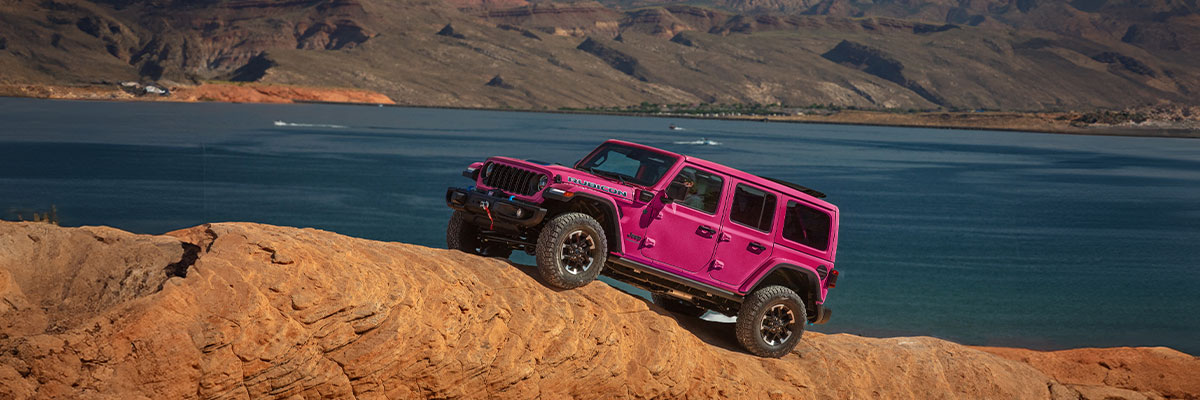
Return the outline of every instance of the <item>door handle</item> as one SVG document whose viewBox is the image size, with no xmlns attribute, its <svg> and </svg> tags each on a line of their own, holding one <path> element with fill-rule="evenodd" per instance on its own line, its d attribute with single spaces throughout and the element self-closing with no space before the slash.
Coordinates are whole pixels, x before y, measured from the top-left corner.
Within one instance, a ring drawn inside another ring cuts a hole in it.
<svg viewBox="0 0 1200 400">
<path fill-rule="evenodd" d="M 724 263 L 723 262 L 718 260 L 714 260 L 712 265 L 712 269 L 715 270 L 719 270 L 723 269 L 724 265 Z"/>
<path fill-rule="evenodd" d="M 748 247 L 751 251 L 756 253 L 759 252 L 763 251 L 767 248 L 761 244 L 757 242 L 750 242 L 748 246 Z"/>
<path fill-rule="evenodd" d="M 707 236 L 710 236 L 716 233 L 716 230 L 710 227 L 705 225 L 702 225 L 698 227 L 698 232 L 699 232 Z"/>
</svg>

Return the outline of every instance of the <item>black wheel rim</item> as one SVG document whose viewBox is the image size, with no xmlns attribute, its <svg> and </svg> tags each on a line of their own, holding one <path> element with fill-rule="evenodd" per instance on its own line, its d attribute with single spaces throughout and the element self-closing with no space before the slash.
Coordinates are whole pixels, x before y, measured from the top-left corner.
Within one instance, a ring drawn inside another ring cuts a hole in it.
<svg viewBox="0 0 1200 400">
<path fill-rule="evenodd" d="M 784 304 L 776 304 L 766 310 L 760 322 L 760 333 L 765 343 L 771 346 L 778 346 L 787 342 L 792 336 L 796 321 L 792 310 Z"/>
<path fill-rule="evenodd" d="M 594 252 L 596 248 L 595 241 L 590 234 L 582 230 L 576 230 L 566 235 L 560 250 L 560 261 L 565 271 L 571 274 L 576 275 L 585 272 L 590 268 L 595 259 Z"/>
</svg>

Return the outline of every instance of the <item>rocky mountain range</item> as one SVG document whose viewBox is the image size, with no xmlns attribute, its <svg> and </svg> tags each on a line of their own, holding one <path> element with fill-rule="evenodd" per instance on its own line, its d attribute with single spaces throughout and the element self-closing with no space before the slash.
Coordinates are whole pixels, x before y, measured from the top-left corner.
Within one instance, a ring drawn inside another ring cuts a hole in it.
<svg viewBox="0 0 1200 400">
<path fill-rule="evenodd" d="M 533 267 L 446 250 L 352 238 L 325 231 L 243 223 L 207 224 L 162 235 L 137 235 L 105 227 L 62 228 L 46 223 L 0 222 L 0 398 L 134 399 L 319 398 L 557 399 L 674 398 L 801 399 L 807 398 L 946 399 L 1193 399 L 1200 395 L 1200 359 L 1168 348 L 1083 349 L 1047 352 L 1007 348 L 973 348 L 929 337 L 868 338 L 845 334 L 806 333 L 796 350 L 780 359 L 762 359 L 740 351 L 730 325 L 673 315 L 642 299 L 599 282 L 571 291 L 553 291 L 534 278 Z"/>
<path fill-rule="evenodd" d="M 649 0 L 557 1 L 493 0 L 0 0 L 0 84 L 109 84 L 129 80 L 182 85 L 211 80 L 357 88 L 382 92 L 400 104 L 513 108 L 606 107 L 650 103 L 826 104 L 881 109 L 1069 110 L 1134 107 L 1164 103 L 1200 105 L 1200 8 L 1195 0 L 716 0 L 694 1 Z"/>
</svg>

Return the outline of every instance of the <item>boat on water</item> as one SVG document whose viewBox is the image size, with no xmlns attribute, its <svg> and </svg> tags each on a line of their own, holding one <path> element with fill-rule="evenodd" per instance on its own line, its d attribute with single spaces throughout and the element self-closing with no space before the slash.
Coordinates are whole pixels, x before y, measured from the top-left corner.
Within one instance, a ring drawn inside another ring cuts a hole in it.
<svg viewBox="0 0 1200 400">
<path fill-rule="evenodd" d="M 297 123 L 292 122 L 288 122 L 280 120 L 274 121 L 274 126 L 281 127 L 315 128 L 343 129 L 349 127 L 344 125 L 328 124 Z"/>
<path fill-rule="evenodd" d="M 685 129 L 674 124 L 670 124 L 669 127 L 670 130 L 683 130 Z"/>
<path fill-rule="evenodd" d="M 705 138 L 700 138 L 699 140 L 687 141 L 678 141 L 673 143 L 677 144 L 698 145 L 716 146 L 722 144 L 716 141 Z"/>
</svg>

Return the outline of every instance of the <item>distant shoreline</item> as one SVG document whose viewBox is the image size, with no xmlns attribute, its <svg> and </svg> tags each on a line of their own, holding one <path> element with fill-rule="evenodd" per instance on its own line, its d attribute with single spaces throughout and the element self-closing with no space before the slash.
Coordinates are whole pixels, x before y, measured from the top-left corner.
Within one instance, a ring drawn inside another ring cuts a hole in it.
<svg viewBox="0 0 1200 400">
<path fill-rule="evenodd" d="M 361 89 L 309 87 L 286 85 L 251 83 L 208 83 L 199 85 L 172 88 L 171 96 L 135 95 L 112 85 L 65 85 L 19 84 L 0 85 L 0 97 L 14 97 L 73 100 L 258 103 L 281 104 L 290 103 L 352 105 L 518 112 L 646 117 L 688 119 L 823 124 L 890 127 L 1020 132 L 1104 136 L 1187 138 L 1200 138 L 1200 121 L 1180 122 L 1149 121 L 1144 124 L 1106 124 L 1078 125 L 1071 122 L 1079 113 L 1057 112 L 935 112 L 897 113 L 882 111 L 853 110 L 831 111 L 819 110 L 812 114 L 763 116 L 753 115 L 704 115 L 636 112 L 468 107 L 448 105 L 428 105 L 398 104 L 383 94 Z"/>
<path fill-rule="evenodd" d="M 891 122 L 851 119 L 857 117 L 894 117 L 898 114 L 876 111 L 843 111 L 833 115 L 848 114 L 853 117 L 827 118 L 816 116 L 761 116 L 747 115 L 705 116 L 665 113 L 659 114 L 631 112 L 532 109 L 467 107 L 453 106 L 397 104 L 383 105 L 391 107 L 465 110 L 563 114 L 619 116 L 751 122 L 872 126 L 887 127 L 985 131 L 997 131 L 1102 136 L 1183 138 L 1200 139 L 1200 129 L 1127 125 L 1111 125 L 1080 127 L 1071 126 L 1065 122 L 1057 126 L 1046 123 L 1041 127 L 1032 124 L 1045 122 L 1045 113 L 1002 112 L 963 113 L 936 112 L 902 115 L 899 121 Z M 941 115 L 972 115 L 992 117 L 998 114 L 1021 120 L 1030 125 L 1018 127 L 989 125 L 938 124 L 933 120 Z M 303 104 L 356 105 L 378 106 L 373 104 L 318 101 L 296 101 Z"/>
</svg>

